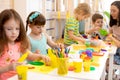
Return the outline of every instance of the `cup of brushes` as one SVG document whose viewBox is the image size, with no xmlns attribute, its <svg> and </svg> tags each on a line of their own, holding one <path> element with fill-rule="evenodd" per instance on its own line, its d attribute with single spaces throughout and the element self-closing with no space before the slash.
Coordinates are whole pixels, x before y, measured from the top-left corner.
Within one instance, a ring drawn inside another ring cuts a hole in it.
<svg viewBox="0 0 120 80">
<path fill-rule="evenodd" d="M 67 49 L 64 50 L 63 48 L 57 48 L 55 49 L 48 49 L 48 54 L 51 60 L 51 66 L 53 67 L 57 67 L 58 69 L 57 73 L 60 75 L 66 75 L 68 72 L 68 57 L 67 59 L 68 53 L 70 49 L 65 48 Z"/>
<path fill-rule="evenodd" d="M 66 48 L 65 47 L 65 52 L 63 48 L 60 49 L 58 49 L 58 54 L 57 52 L 58 58 L 57 57 L 58 65 L 58 69 L 57 73 L 60 75 L 66 75 L 68 72 L 68 57 L 67 59 L 68 51 L 70 51 Z"/>
<path fill-rule="evenodd" d="M 66 75 L 68 72 L 68 58 L 57 58 L 58 64 L 58 70 L 57 71 L 58 75 Z"/>
</svg>

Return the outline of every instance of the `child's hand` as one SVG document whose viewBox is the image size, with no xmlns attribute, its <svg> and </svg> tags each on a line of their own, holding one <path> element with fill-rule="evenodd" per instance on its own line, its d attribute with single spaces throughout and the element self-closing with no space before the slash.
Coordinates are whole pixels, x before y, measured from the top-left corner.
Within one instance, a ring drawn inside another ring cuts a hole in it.
<svg viewBox="0 0 120 80">
<path fill-rule="evenodd" d="M 112 34 L 108 34 L 107 36 L 107 40 L 108 39 L 112 40 L 113 36 L 112 38 Z"/>
<path fill-rule="evenodd" d="M 85 44 L 86 40 L 83 38 L 81 38 L 80 41 L 81 42 L 84 44 Z"/>
<path fill-rule="evenodd" d="M 64 48 L 64 44 L 61 43 L 57 43 L 57 47 L 58 47 L 61 48 L 59 47 Z"/>
<path fill-rule="evenodd" d="M 11 63 L 8 68 L 10 69 L 8 70 L 16 70 L 16 67 L 23 64 L 24 63 Z"/>
<path fill-rule="evenodd" d="M 48 66 L 49 64 L 50 66 L 50 58 L 48 56 L 42 55 L 42 60 L 46 63 L 44 64 Z"/>
<path fill-rule="evenodd" d="M 102 28 L 100 27 L 96 27 L 95 26 L 94 31 L 98 31 Z"/>
<path fill-rule="evenodd" d="M 35 53 L 37 54 L 41 53 L 40 50 L 36 50 Z"/>
</svg>

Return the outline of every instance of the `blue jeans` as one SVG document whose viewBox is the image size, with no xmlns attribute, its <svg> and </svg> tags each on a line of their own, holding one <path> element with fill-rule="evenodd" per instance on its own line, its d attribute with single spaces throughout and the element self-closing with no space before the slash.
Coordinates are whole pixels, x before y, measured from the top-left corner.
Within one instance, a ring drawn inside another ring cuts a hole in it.
<svg viewBox="0 0 120 80">
<path fill-rule="evenodd" d="M 114 60 L 115 64 L 116 64 L 120 65 L 120 48 L 117 48 L 116 54 L 114 56 Z"/>
</svg>

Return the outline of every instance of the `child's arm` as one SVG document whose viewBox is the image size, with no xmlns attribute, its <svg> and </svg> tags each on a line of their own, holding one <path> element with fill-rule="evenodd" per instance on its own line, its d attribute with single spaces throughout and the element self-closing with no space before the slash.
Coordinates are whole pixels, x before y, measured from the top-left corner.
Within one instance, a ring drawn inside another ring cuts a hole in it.
<svg viewBox="0 0 120 80">
<path fill-rule="evenodd" d="M 96 31 L 99 31 L 100 29 L 100 27 L 95 27 L 91 29 L 86 32 L 87 34 L 91 34 Z"/>
<path fill-rule="evenodd" d="M 28 48 L 31 52 L 31 47 L 30 40 L 28 37 L 29 46 Z"/>
<path fill-rule="evenodd" d="M 82 36 L 78 36 L 80 37 L 74 35 L 72 30 L 68 31 L 68 34 L 70 38 L 76 41 L 80 41 L 84 43 L 85 41 L 85 40 Z"/>
<path fill-rule="evenodd" d="M 89 34 L 92 34 L 95 30 L 93 28 L 89 30 L 85 33 Z"/>
<path fill-rule="evenodd" d="M 47 34 L 48 33 L 44 33 L 47 39 L 47 43 L 50 47 L 54 48 L 58 46 L 57 43 L 54 42 Z"/>
<path fill-rule="evenodd" d="M 29 52 L 31 53 L 29 53 L 27 58 L 30 60 L 34 61 L 35 60 L 42 60 L 46 63 L 49 63 L 50 59 L 49 57 L 41 54 L 36 54 Z"/>
<path fill-rule="evenodd" d="M 113 40 L 111 41 L 115 41 L 114 42 L 117 47 L 120 47 L 120 42 L 117 38 L 112 35 L 108 35 L 107 38 Z"/>
<path fill-rule="evenodd" d="M 4 73 L 5 72 L 10 71 L 9 65 L 2 67 L 0 67 L 0 74 Z"/>
<path fill-rule="evenodd" d="M 16 68 L 18 65 L 22 65 L 22 63 L 12 63 L 3 67 L 0 67 L 0 74 L 4 73 L 5 72 L 11 71 L 12 70 L 16 70 Z"/>
</svg>

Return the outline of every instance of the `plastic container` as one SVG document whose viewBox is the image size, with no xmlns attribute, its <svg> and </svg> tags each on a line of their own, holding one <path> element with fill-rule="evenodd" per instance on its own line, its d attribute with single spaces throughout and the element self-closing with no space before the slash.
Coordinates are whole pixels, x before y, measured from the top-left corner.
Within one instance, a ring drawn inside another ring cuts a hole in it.
<svg viewBox="0 0 120 80">
<path fill-rule="evenodd" d="M 23 65 L 19 66 L 18 67 L 17 65 L 16 70 L 18 74 L 18 78 L 21 80 L 27 80 L 27 73 L 28 67 Z"/>
<path fill-rule="evenodd" d="M 73 63 L 74 65 L 74 69 L 75 67 L 74 72 L 78 72 L 77 73 L 82 71 L 82 66 L 83 62 L 82 59 L 74 59 Z"/>
<path fill-rule="evenodd" d="M 66 75 L 68 72 L 68 58 L 60 58 L 56 59 L 58 60 L 58 69 L 57 73 L 60 75 Z"/>
</svg>

